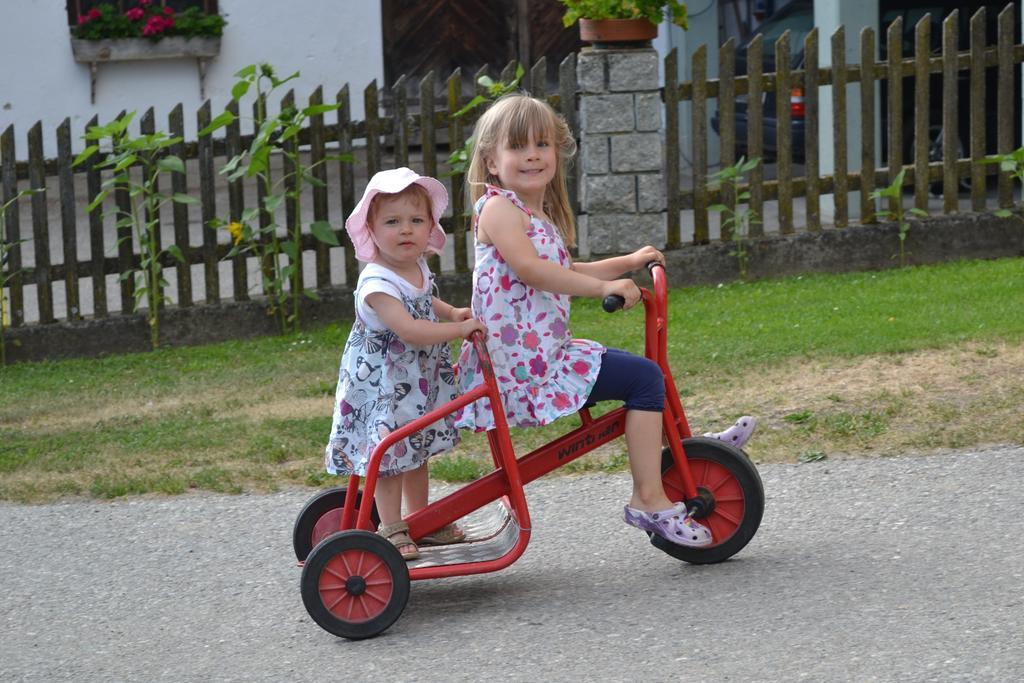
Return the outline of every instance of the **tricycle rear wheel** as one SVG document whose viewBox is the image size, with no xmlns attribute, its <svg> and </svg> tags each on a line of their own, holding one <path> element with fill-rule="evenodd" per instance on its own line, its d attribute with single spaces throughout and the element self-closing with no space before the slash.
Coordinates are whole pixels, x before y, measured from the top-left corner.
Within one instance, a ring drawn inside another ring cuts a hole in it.
<svg viewBox="0 0 1024 683">
<path fill-rule="evenodd" d="M 709 564 L 724 561 L 739 552 L 754 537 L 763 516 L 764 504 L 763 485 L 757 469 L 742 450 L 718 440 L 702 437 L 682 440 L 686 456 L 699 496 L 697 500 L 687 501 L 688 507 L 697 507 L 694 518 L 712 531 L 713 545 L 698 548 L 686 547 L 668 542 L 656 535 L 652 535 L 651 543 L 675 558 L 694 564 Z M 662 473 L 665 492 L 672 501 L 679 501 L 684 499 L 682 479 L 669 449 L 663 451 Z"/>
<path fill-rule="evenodd" d="M 317 624 L 334 635 L 355 640 L 376 636 L 392 625 L 401 615 L 408 601 L 410 590 L 408 567 L 395 546 L 377 534 L 361 530 L 350 530 L 336 533 L 325 539 L 312 550 L 304 564 L 301 579 L 301 595 L 307 611 Z"/>
<path fill-rule="evenodd" d="M 319 492 L 306 503 L 296 519 L 293 529 L 293 549 L 299 562 L 305 561 L 310 552 L 320 541 L 341 529 L 341 517 L 347 494 L 347 487 L 336 487 Z M 379 517 L 375 504 L 371 510 L 371 520 L 375 526 L 379 525 Z M 358 512 L 362 502 L 362 493 L 357 494 L 356 508 Z"/>
</svg>

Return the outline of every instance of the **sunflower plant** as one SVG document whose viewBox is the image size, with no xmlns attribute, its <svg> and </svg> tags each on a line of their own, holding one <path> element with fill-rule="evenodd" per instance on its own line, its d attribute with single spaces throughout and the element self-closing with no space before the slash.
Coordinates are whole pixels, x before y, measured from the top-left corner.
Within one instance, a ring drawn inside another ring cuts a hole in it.
<svg viewBox="0 0 1024 683">
<path fill-rule="evenodd" d="M 143 299 L 147 301 L 146 314 L 152 347 L 156 350 L 160 343 L 160 311 L 167 299 L 164 291 L 169 285 L 164 276 L 165 262 L 175 261 L 182 267 L 186 262 L 178 245 L 172 244 L 162 247 L 159 232 L 159 216 L 161 207 L 168 203 L 197 204 L 198 200 L 184 193 L 167 193 L 159 190 L 158 178 L 162 175 L 185 172 L 184 161 L 179 157 L 168 153 L 168 148 L 183 140 L 161 131 L 133 136 L 129 129 L 136 111 L 118 117 L 106 125 L 90 127 L 84 137 L 88 146 L 74 159 L 73 166 L 79 165 L 103 148 L 112 150 L 96 167 L 110 170 L 111 176 L 103 181 L 101 190 L 87 207 L 87 212 L 93 212 L 112 192 L 124 192 L 129 199 L 126 209 L 119 207 L 107 212 L 114 216 L 119 235 L 127 228 L 116 244 L 134 238 L 140 249 L 139 261 L 120 274 L 121 281 L 133 281 L 134 311 L 139 312 Z M 132 171 L 139 168 L 141 177 Z"/>
<path fill-rule="evenodd" d="M 214 219 L 210 225 L 229 231 L 233 245 L 225 258 L 246 254 L 254 255 L 260 263 L 263 291 L 267 298 L 267 313 L 276 317 L 282 334 L 300 330 L 300 303 L 303 297 L 318 299 L 315 291 L 302 287 L 302 227 L 300 203 L 304 191 L 310 187 L 323 187 L 324 183 L 311 172 L 318 166 L 331 161 L 353 161 L 350 154 L 325 155 L 323 159 L 311 164 L 304 163 L 295 143 L 309 118 L 339 109 L 340 104 L 318 104 L 299 109 L 293 106 L 283 107 L 277 115 L 268 113 L 266 102 L 273 92 L 299 76 L 299 71 L 280 79 L 270 64 L 252 64 L 235 73 L 238 80 L 232 88 L 232 100 L 237 103 L 251 93 L 255 99 L 255 115 L 251 120 L 255 132 L 250 147 L 226 162 L 219 172 L 230 182 L 243 177 L 255 178 L 262 187 L 263 199 L 259 205 L 245 210 L 237 220 Z M 318 241 L 333 246 L 340 246 L 335 230 L 328 221 L 313 221 L 308 224 L 309 233 Z M 199 133 L 204 136 L 232 123 L 241 117 L 226 109 Z M 271 157 L 278 154 L 286 160 L 285 171 L 272 181 L 270 174 Z M 291 219 L 284 226 L 277 222 L 278 210 L 289 202 L 292 206 Z"/>
</svg>

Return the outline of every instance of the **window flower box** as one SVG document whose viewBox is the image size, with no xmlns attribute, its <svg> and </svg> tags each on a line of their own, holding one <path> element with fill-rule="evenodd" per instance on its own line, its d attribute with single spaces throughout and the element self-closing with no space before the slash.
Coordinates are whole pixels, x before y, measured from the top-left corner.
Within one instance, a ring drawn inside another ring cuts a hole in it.
<svg viewBox="0 0 1024 683">
<path fill-rule="evenodd" d="M 75 61 L 87 63 L 178 58 L 196 58 L 207 59 L 219 55 L 221 39 L 217 37 L 191 37 L 173 36 L 154 41 L 148 38 L 125 38 L 94 40 L 72 38 L 71 43 Z"/>
<path fill-rule="evenodd" d="M 199 75 L 200 99 L 205 98 L 205 77 L 207 69 L 207 61 L 220 53 L 221 37 L 192 37 L 170 36 L 155 41 L 149 38 L 124 38 L 93 40 L 71 38 L 72 51 L 76 62 L 88 63 L 90 67 L 91 101 L 95 103 L 97 73 L 99 63 L 123 61 L 137 61 L 182 58 L 196 58 Z"/>
</svg>

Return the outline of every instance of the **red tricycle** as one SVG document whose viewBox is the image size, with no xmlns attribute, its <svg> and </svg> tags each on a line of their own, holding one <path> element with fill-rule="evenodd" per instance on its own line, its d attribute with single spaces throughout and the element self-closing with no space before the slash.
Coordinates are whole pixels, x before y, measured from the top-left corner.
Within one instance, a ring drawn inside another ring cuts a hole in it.
<svg viewBox="0 0 1024 683">
<path fill-rule="evenodd" d="M 508 567 L 524 553 L 531 535 L 531 522 L 523 486 L 624 434 L 626 409 L 620 407 L 594 419 L 586 406 L 579 413 L 582 425 L 524 456 L 516 457 L 483 336 L 475 332 L 473 339 L 485 381 L 479 386 L 388 435 L 372 453 L 362 491 L 359 476 L 350 477 L 347 486 L 324 490 L 306 503 L 295 523 L 293 537 L 295 553 L 302 567 L 301 596 L 312 620 L 330 633 L 354 640 L 379 635 L 399 618 L 408 602 L 411 581 L 492 572 Z M 668 447 L 663 450 L 662 474 L 665 491 L 672 501 L 684 501 L 691 515 L 712 531 L 713 544 L 697 548 L 676 545 L 651 534 L 651 544 L 675 558 L 697 564 L 721 563 L 741 550 L 754 537 L 763 516 L 764 489 L 756 468 L 743 451 L 720 440 L 692 436 L 669 366 L 667 355 L 667 284 L 663 267 L 652 265 L 653 292 L 641 289 L 645 313 L 645 355 L 659 364 L 665 376 L 666 400 L 663 422 Z M 393 544 L 374 532 L 379 522 L 372 502 L 381 458 L 393 444 L 482 397 L 490 400 L 496 428 L 486 433 L 495 470 L 404 518 L 414 541 L 468 515 L 491 518 L 466 525 L 466 541 L 444 546 L 420 546 L 421 558 L 407 563 Z M 606 311 L 616 305 L 606 299 Z"/>
</svg>

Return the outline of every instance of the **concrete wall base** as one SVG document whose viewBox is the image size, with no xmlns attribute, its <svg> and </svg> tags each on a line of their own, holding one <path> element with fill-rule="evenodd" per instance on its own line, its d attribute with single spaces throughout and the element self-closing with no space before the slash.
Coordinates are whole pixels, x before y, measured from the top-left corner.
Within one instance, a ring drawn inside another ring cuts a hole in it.
<svg viewBox="0 0 1024 683">
<path fill-rule="evenodd" d="M 898 227 L 894 222 L 837 229 L 828 229 L 821 232 L 766 236 L 748 242 L 748 279 L 754 280 L 785 277 L 806 273 L 835 273 L 878 270 L 899 267 Z M 967 259 L 1024 257 L 1024 220 L 1018 216 L 1003 219 L 990 214 L 961 214 L 952 216 L 931 218 L 923 222 L 912 222 L 905 244 L 907 265 L 924 265 Z M 732 281 L 740 277 L 734 244 L 716 242 L 707 245 L 689 246 L 666 253 L 670 286 L 706 285 Z"/>
</svg>

